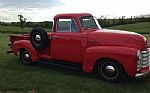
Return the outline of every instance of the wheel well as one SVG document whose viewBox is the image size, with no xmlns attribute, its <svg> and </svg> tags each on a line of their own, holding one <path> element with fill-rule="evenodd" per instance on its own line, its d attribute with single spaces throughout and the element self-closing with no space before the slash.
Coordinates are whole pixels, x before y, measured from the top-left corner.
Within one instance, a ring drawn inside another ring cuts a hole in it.
<svg viewBox="0 0 150 93">
<path fill-rule="evenodd" d="M 27 50 L 25 48 L 21 48 L 17 51 L 19 52 L 23 50 Z"/>
<path fill-rule="evenodd" d="M 17 52 L 23 51 L 27 51 L 29 54 L 31 58 L 32 62 L 35 62 L 39 60 L 39 59 L 36 54 L 35 51 L 29 50 L 25 48 L 21 48 L 17 50 L 19 51 Z M 20 53 L 19 52 L 19 54 L 20 54 Z"/>
<path fill-rule="evenodd" d="M 18 50 L 18 54 L 20 51 L 28 51 L 30 53 L 27 49 L 23 48 L 21 48 Z"/>
<path fill-rule="evenodd" d="M 99 61 L 100 62 L 102 62 L 109 61 L 118 63 L 123 69 L 125 72 L 123 65 L 122 67 L 122 63 L 121 65 L 120 62 L 114 59 L 110 58 L 101 58 L 95 61 L 97 62 L 94 64 L 93 71 L 94 73 L 97 69 Z"/>
</svg>

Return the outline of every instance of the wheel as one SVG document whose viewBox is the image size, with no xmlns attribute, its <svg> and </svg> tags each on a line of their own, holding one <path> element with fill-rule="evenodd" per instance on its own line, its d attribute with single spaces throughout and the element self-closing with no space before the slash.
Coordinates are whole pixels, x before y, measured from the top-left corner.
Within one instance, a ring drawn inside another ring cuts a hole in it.
<svg viewBox="0 0 150 93">
<path fill-rule="evenodd" d="M 98 63 L 97 71 L 97 75 L 99 79 L 101 79 L 105 81 L 114 82 L 120 82 L 124 80 L 125 80 L 126 76 L 126 74 L 123 68 L 118 62 L 110 60 L 104 60 L 106 61 L 102 61 Z"/>
<path fill-rule="evenodd" d="M 30 54 L 27 50 L 23 49 L 21 50 L 20 51 L 20 55 L 21 63 L 25 65 L 33 65 L 32 60 L 31 62 Z"/>
<path fill-rule="evenodd" d="M 32 46 L 36 49 L 40 50 L 45 49 L 48 45 L 48 37 L 47 33 L 44 29 L 40 27 L 37 27 L 33 29 L 30 34 L 30 39 Z"/>
</svg>

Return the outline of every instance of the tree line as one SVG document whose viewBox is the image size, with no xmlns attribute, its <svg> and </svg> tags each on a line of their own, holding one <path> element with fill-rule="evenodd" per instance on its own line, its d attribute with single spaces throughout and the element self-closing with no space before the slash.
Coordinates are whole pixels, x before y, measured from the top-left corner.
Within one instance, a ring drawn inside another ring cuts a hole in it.
<svg viewBox="0 0 150 93">
<path fill-rule="evenodd" d="M 124 16 L 117 18 L 110 19 L 106 17 L 102 16 L 98 18 L 98 22 L 100 23 L 101 27 L 107 27 L 119 25 L 130 24 L 138 23 L 145 22 L 150 22 L 150 15 L 142 15 L 138 16 L 132 16 L 129 18 L 127 18 Z"/>
<path fill-rule="evenodd" d="M 50 28 L 52 28 L 53 22 L 49 21 L 45 21 L 43 22 L 28 22 L 24 23 L 24 27 L 34 27 L 32 28 L 37 27 Z M 21 27 L 20 24 L 20 22 L 0 22 L 0 25 L 3 26 L 10 26 Z"/>
<path fill-rule="evenodd" d="M 101 27 L 108 27 L 118 25 L 130 24 L 142 22 L 150 22 L 150 15 L 141 15 L 139 16 L 133 16 L 129 18 L 127 18 L 124 16 L 123 16 L 119 18 L 114 18 L 110 19 L 104 16 L 102 16 L 98 18 L 98 22 L 100 23 Z M 26 20 L 28 19 L 24 18 L 23 17 L 21 14 L 19 15 L 18 16 L 20 20 L 20 22 L 13 22 L 7 23 L 9 22 L 1 22 L 0 20 L 0 25 L 5 26 L 12 26 L 21 27 L 23 30 L 23 27 L 41 27 L 45 28 L 52 29 L 53 23 L 52 21 L 36 22 L 26 22 Z"/>
</svg>

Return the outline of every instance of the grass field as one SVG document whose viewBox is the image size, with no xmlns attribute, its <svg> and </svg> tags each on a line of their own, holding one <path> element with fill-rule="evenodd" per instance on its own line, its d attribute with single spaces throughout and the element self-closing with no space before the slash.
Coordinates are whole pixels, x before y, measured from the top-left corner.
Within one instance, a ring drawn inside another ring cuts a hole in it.
<svg viewBox="0 0 150 93">
<path fill-rule="evenodd" d="M 7 93 L 27 93 L 25 92 L 32 93 L 149 93 L 150 91 L 150 75 L 144 78 L 139 78 L 132 81 L 122 83 L 118 84 L 106 82 L 99 80 L 90 74 L 84 73 L 80 71 L 75 71 L 70 69 L 64 68 L 56 67 L 49 65 L 44 65 L 38 64 L 34 66 L 25 66 L 20 63 L 19 57 L 17 57 L 12 54 L 5 54 L 8 49 L 7 43 L 8 44 L 9 43 L 8 38 L 9 40 L 8 34 L 4 34 L 0 33 L 0 93 L 2 92 Z M 150 43 L 150 33 L 145 35 L 149 41 Z M 131 27 L 130 29 L 129 27 L 126 30 L 134 29 Z M 119 29 L 116 27 L 111 27 L 114 29 Z M 139 28 L 140 31 L 146 31 L 144 30 Z M 150 29 L 150 27 L 146 29 Z M 7 28 L 8 27 L 4 28 L 7 29 Z"/>
<path fill-rule="evenodd" d="M 0 26 L 0 33 L 10 33 L 15 34 L 13 33 L 17 34 L 21 34 L 28 33 L 32 30 L 32 28 L 26 27 L 22 30 L 20 27 L 16 27 L 8 26 Z M 44 29 L 47 31 L 51 31 L 51 29 Z"/>
<path fill-rule="evenodd" d="M 122 25 L 110 27 L 107 27 L 111 29 L 124 30 L 131 31 L 139 33 L 149 33 L 150 35 L 150 22 L 146 22 L 142 23 L 130 24 L 124 25 Z"/>
</svg>

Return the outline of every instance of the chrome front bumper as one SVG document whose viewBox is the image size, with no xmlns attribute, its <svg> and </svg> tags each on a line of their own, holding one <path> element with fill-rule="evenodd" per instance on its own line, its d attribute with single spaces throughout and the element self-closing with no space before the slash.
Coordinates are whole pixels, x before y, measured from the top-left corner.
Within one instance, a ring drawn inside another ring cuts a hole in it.
<svg viewBox="0 0 150 93">
<path fill-rule="evenodd" d="M 137 78 L 137 77 L 141 77 L 145 76 L 150 75 L 150 71 L 148 71 L 144 73 L 138 73 L 134 76 Z"/>
</svg>

